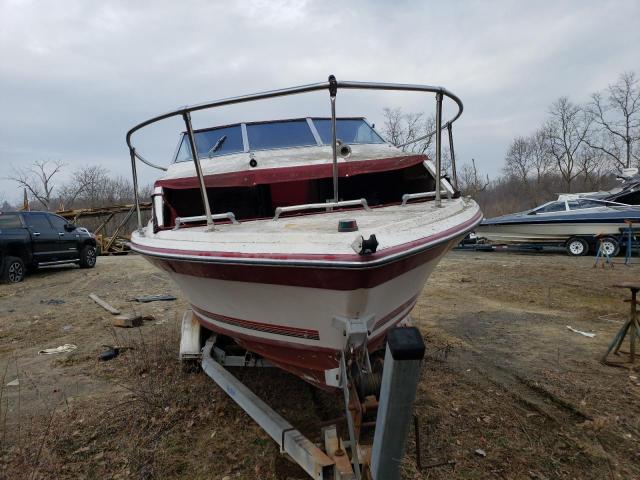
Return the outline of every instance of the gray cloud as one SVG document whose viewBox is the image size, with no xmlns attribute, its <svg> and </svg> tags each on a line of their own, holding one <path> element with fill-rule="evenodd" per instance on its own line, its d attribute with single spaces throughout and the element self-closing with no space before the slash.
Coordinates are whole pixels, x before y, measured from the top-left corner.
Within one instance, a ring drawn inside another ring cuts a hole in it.
<svg viewBox="0 0 640 480">
<path fill-rule="evenodd" d="M 342 79 L 427 83 L 447 86 L 464 100 L 466 111 L 456 129 L 457 153 L 463 161 L 475 157 L 480 167 L 492 174 L 499 172 L 507 144 L 514 135 L 530 133 L 544 118 L 549 104 L 559 96 L 568 95 L 578 102 L 615 80 L 623 70 L 640 70 L 638 21 L 640 6 L 637 1 L 485 2 L 401 1 L 397 2 L 277 1 L 219 2 L 197 1 L 110 2 L 0 0 L 0 177 L 5 175 L 10 166 L 45 158 L 64 160 L 69 174 L 77 165 L 99 163 L 116 173 L 128 174 L 128 156 L 123 136 L 130 127 L 148 117 L 185 104 L 268 89 L 321 81 L 331 72 Z M 269 101 L 193 117 L 198 124 L 328 113 L 327 96 L 318 94 L 281 101 Z M 344 93 L 338 100 L 339 113 L 365 115 L 376 123 L 384 106 L 401 106 L 408 111 L 431 111 L 433 99 L 407 94 L 388 95 Z M 174 147 L 180 122 L 168 122 L 136 140 L 142 152 L 160 162 L 166 162 Z M 0 198 L 19 198 L 13 183 L 0 179 Z M 143 179 L 150 182 L 156 173 L 144 168 Z"/>
</svg>

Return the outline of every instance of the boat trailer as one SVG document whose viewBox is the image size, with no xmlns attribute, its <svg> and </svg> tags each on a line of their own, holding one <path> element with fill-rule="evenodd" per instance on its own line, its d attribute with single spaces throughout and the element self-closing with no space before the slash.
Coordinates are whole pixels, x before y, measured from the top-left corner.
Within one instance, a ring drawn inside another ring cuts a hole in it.
<svg viewBox="0 0 640 480">
<path fill-rule="evenodd" d="M 247 352 L 242 355 L 228 354 L 215 333 L 204 341 L 203 336 L 204 330 L 190 309 L 183 315 L 180 348 L 180 360 L 186 362 L 200 362 L 203 372 L 213 379 L 279 446 L 281 453 L 286 454 L 312 478 L 319 480 L 394 480 L 400 478 L 400 463 L 403 456 L 409 427 L 413 419 L 412 408 L 425 349 L 424 340 L 416 327 L 396 327 L 388 331 L 381 378 L 370 380 L 366 388 L 356 388 L 356 375 L 372 374 L 369 355 L 360 355 L 351 348 L 343 352 L 340 361 L 340 384 L 344 398 L 348 438 L 339 436 L 338 424 L 342 419 L 326 422 L 322 430 L 323 446 L 317 446 L 236 378 L 226 367 L 273 367 L 268 361 Z M 365 426 L 374 426 L 373 439 L 366 441 L 360 434 Z M 354 339 L 348 334 L 346 345 L 352 346 L 362 339 L 362 335 L 354 334 Z M 363 421 L 364 415 L 376 411 L 375 420 Z M 366 394 L 379 388 L 377 395 Z"/>
</svg>

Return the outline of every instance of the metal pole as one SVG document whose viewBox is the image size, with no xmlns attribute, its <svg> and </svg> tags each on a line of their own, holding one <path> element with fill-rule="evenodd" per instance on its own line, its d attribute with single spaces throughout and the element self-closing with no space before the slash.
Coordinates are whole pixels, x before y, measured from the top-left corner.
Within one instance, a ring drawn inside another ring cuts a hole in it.
<svg viewBox="0 0 640 480">
<path fill-rule="evenodd" d="M 332 149 L 333 171 L 333 201 L 337 203 L 339 201 L 338 184 L 337 146 L 336 129 L 336 115 L 335 104 L 337 89 L 337 82 L 334 75 L 329 75 L 329 88 L 331 105 Z"/>
<path fill-rule="evenodd" d="M 135 149 L 130 147 L 130 152 L 132 171 L 134 196 L 135 206 L 137 214 L 137 218 L 138 230 L 142 230 L 142 221 L 140 207 L 139 203 L 138 186 L 137 175 L 136 162 Z"/>
<path fill-rule="evenodd" d="M 383 367 L 381 390 L 371 455 L 371 473 L 373 480 L 400 480 L 400 464 L 404 453 L 420 371 L 420 365 L 425 353 L 425 346 L 420 332 L 414 327 L 397 327 L 389 331 Z"/>
<path fill-rule="evenodd" d="M 204 179 L 199 158 L 197 152 L 191 120 L 190 112 L 184 112 L 183 115 L 187 131 L 190 148 L 192 153 L 197 176 L 198 176 L 199 183 L 207 224 L 213 230 L 213 221 L 210 208 Z"/>
<path fill-rule="evenodd" d="M 456 191 L 458 189 L 458 182 L 456 165 L 455 158 L 453 138 L 452 127 L 452 123 L 447 124 L 448 128 L 449 146 L 451 162 L 452 175 L 453 185 Z"/>
<path fill-rule="evenodd" d="M 443 94 L 439 91 L 436 95 L 436 167 L 435 190 L 435 201 L 436 207 L 441 207 L 441 155 L 442 141 L 441 137 L 442 121 L 442 108 Z"/>
</svg>

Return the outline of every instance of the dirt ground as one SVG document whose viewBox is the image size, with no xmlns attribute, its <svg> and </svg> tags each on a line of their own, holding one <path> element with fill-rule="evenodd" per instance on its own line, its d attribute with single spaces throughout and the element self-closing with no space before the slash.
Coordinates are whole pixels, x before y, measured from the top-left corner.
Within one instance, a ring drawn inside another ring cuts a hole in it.
<svg viewBox="0 0 640 480">
<path fill-rule="evenodd" d="M 403 471 L 406 479 L 492 478 L 521 479 L 640 479 L 640 376 L 637 369 L 606 366 L 598 362 L 628 312 L 627 292 L 612 287 L 616 282 L 639 280 L 640 266 L 593 269 L 591 258 L 570 258 L 565 255 L 453 252 L 444 259 L 430 279 L 412 316 L 424 334 L 428 349 L 415 406 L 420 425 L 422 470 L 416 468 L 414 435 L 411 431 Z M 0 478 L 80 478 L 305 479 L 304 473 L 279 454 L 277 445 L 203 374 L 184 372 L 177 360 L 180 317 L 186 306 L 180 292 L 163 273 L 156 270 L 136 255 L 99 258 L 96 269 L 59 268 L 40 271 L 21 284 L 0 286 Z M 338 415 L 339 400 L 317 391 L 300 380 L 277 370 L 235 372 L 259 395 L 313 439 L 317 439 L 321 421 Z M 110 326 L 111 316 L 87 298 L 92 291 L 123 311 L 138 311 L 155 317 L 138 329 L 116 329 Z M 163 293 L 177 295 L 178 301 L 141 304 L 128 301 L 134 296 Z M 131 347 L 107 363 L 96 359 L 104 344 Z M 38 351 L 66 344 L 78 346 L 70 353 L 39 356 Z M 567 326 L 596 334 L 592 339 L 569 330 Z"/>
</svg>

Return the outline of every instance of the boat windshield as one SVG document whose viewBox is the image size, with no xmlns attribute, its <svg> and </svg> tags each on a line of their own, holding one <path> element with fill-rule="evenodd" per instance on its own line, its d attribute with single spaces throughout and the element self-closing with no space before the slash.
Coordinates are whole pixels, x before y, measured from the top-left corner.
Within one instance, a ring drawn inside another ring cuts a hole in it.
<svg viewBox="0 0 640 480">
<path fill-rule="evenodd" d="M 538 214 L 560 212 L 566 211 L 566 206 L 565 201 L 554 201 L 556 202 L 551 202 L 544 205 L 532 211 L 531 213 Z"/>
<path fill-rule="evenodd" d="M 199 158 L 210 158 L 216 156 L 242 152 L 244 149 L 241 127 L 239 124 L 234 126 L 222 127 L 204 131 L 195 132 L 194 135 Z M 191 152 L 187 136 L 183 134 L 181 144 L 176 158 L 176 162 L 192 161 Z"/>
<path fill-rule="evenodd" d="M 314 118 L 309 120 L 301 119 L 241 124 L 196 131 L 194 135 L 199 158 L 209 158 L 248 151 L 252 151 L 322 145 L 331 145 L 331 120 L 327 118 Z M 347 144 L 379 144 L 385 142 L 363 118 L 344 118 L 336 120 L 336 137 Z M 183 132 L 179 149 L 175 158 L 175 162 L 183 162 L 192 160 L 188 139 Z M 243 139 L 243 128 L 246 128 L 246 139 Z M 316 131 L 312 131 L 311 124 Z M 317 141 L 315 133 L 319 137 Z"/>
<path fill-rule="evenodd" d="M 336 124 L 336 138 L 348 144 L 386 143 L 363 119 L 337 119 Z M 324 119 L 314 118 L 313 122 L 324 145 L 331 145 L 332 135 L 331 119 Z"/>
</svg>

